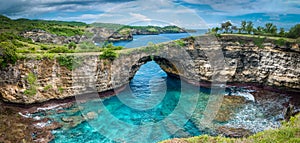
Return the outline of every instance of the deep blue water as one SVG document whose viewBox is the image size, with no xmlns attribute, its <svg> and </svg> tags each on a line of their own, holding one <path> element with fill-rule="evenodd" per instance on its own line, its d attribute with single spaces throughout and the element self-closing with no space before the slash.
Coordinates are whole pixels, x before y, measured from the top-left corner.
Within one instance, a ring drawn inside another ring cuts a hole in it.
<svg viewBox="0 0 300 143">
<path fill-rule="evenodd" d="M 191 36 L 203 35 L 208 30 L 197 30 L 196 32 L 190 33 L 176 33 L 168 34 L 150 35 L 133 35 L 133 40 L 131 41 L 122 41 L 114 42 L 112 43 L 116 46 L 123 46 L 127 48 L 131 48 L 144 46 L 148 45 L 149 42 L 151 42 L 155 44 L 165 42 L 179 39 L 184 38 Z"/>
<path fill-rule="evenodd" d="M 78 104 L 75 106 L 64 110 L 66 111 L 57 115 L 56 110 L 58 109 L 47 111 L 45 115 L 37 114 L 35 116 L 47 117 L 65 125 L 60 129 L 52 131 L 56 138 L 51 143 L 95 143 L 118 142 L 156 142 L 167 139 L 177 137 L 187 137 L 199 135 L 206 133 L 211 134 L 210 129 L 206 129 L 198 124 L 206 107 L 210 96 L 210 89 L 206 88 L 199 88 L 184 82 L 179 79 L 170 77 L 152 60 L 142 66 L 135 76 L 124 91 L 114 96 L 104 99 L 96 99 L 83 103 Z M 241 110 L 237 111 L 238 117 L 234 118 L 226 123 L 214 123 L 217 124 L 240 125 L 247 126 L 255 128 L 265 125 L 267 127 L 274 123 L 273 119 L 269 119 L 261 116 L 265 113 L 253 103 L 249 103 Z M 70 124 L 62 122 L 62 118 L 76 118 L 83 119 L 84 116 L 92 112 L 96 113 L 96 117 L 91 120 L 83 120 L 76 126 L 70 128 Z M 254 120 L 248 121 L 250 115 Z"/>
</svg>

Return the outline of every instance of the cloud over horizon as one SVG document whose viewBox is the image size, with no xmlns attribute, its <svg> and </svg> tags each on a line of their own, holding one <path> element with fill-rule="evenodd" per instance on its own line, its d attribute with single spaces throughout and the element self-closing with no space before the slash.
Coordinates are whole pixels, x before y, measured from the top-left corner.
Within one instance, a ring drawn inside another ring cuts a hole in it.
<svg viewBox="0 0 300 143">
<path fill-rule="evenodd" d="M 52 20 L 81 21 L 86 23 L 99 22 L 127 24 L 134 23 L 148 23 L 153 24 L 153 21 L 161 21 L 161 23 L 166 23 L 173 24 L 185 27 L 198 27 L 217 26 L 221 21 L 230 20 L 237 24 L 242 20 L 249 20 L 253 21 L 258 25 L 267 22 L 272 22 L 284 27 L 289 27 L 300 22 L 300 1 L 296 0 L 246 0 L 242 1 L 238 0 L 234 0 L 223 2 L 218 1 L 220 0 L 150 0 L 146 1 L 142 0 L 42 0 L 12 0 L 8 1 L 0 1 L 0 13 L 11 18 L 45 19 Z"/>
</svg>

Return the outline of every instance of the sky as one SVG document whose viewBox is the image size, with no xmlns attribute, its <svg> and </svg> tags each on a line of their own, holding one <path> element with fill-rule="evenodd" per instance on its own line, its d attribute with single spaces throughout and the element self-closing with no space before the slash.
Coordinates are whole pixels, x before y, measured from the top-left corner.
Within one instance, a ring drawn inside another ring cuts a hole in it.
<svg viewBox="0 0 300 143">
<path fill-rule="evenodd" d="M 0 14 L 7 16 L 13 19 L 21 18 L 54 20 L 73 21 L 79 21 L 87 23 L 99 22 L 108 23 L 117 23 L 131 25 L 155 25 L 159 26 L 170 25 L 176 25 L 182 27 L 193 29 L 198 29 L 209 28 L 217 26 L 221 23 L 229 20 L 235 25 L 239 26 L 242 20 L 253 22 L 255 26 L 261 26 L 266 23 L 271 22 L 278 26 L 288 29 L 298 23 L 300 23 L 300 0 L 8 0 L 10 1 L 2 0 L 0 2 Z"/>
</svg>

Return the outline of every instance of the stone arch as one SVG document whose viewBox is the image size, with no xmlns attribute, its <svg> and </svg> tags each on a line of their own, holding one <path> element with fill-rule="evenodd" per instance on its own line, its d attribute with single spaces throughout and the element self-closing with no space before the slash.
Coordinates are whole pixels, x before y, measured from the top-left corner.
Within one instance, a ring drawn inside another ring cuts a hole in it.
<svg viewBox="0 0 300 143">
<path fill-rule="evenodd" d="M 178 70 L 174 64 L 172 62 L 165 58 L 158 56 L 154 56 L 150 55 L 152 56 L 145 56 L 141 58 L 136 62 L 132 65 L 129 74 L 129 80 L 130 80 L 134 77 L 136 73 L 140 68 L 143 65 L 150 61 L 154 61 L 159 65 L 161 69 L 167 73 L 168 75 L 175 76 L 178 74 Z"/>
</svg>

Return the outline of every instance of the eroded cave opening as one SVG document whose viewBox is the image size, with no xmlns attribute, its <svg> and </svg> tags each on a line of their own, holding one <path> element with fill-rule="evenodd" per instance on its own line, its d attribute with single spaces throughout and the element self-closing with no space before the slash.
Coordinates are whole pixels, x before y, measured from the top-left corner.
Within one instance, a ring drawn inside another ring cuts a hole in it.
<svg viewBox="0 0 300 143">
<path fill-rule="evenodd" d="M 178 74 L 179 72 L 178 68 L 176 67 L 175 63 L 173 63 L 169 60 L 165 58 L 158 56 L 147 56 L 140 58 L 134 65 L 133 64 L 129 73 L 130 75 L 129 80 L 132 80 L 134 77 L 136 73 L 140 68 L 143 65 L 150 61 L 153 61 L 158 64 L 163 71 L 167 73 L 168 76 L 170 76 L 174 77 L 179 78 Z"/>
</svg>

